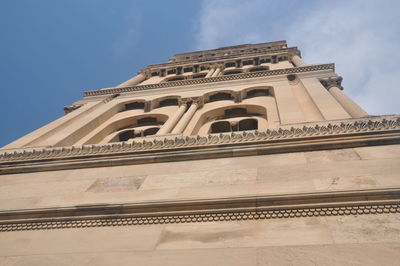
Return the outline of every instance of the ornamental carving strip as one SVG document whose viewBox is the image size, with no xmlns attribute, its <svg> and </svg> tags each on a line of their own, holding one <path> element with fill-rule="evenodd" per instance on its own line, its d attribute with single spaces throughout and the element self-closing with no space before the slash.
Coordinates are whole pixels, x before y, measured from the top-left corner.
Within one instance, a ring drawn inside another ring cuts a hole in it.
<svg viewBox="0 0 400 266">
<path fill-rule="evenodd" d="M 168 138 L 149 140 L 142 139 L 135 140 L 131 143 L 124 142 L 100 145 L 84 145 L 80 147 L 71 147 L 52 148 L 37 150 L 17 152 L 18 151 L 0 153 L 0 165 L 9 162 L 76 157 L 94 155 L 108 155 L 125 153 L 168 150 L 169 149 L 199 147 L 207 147 L 221 145 L 247 144 L 264 142 L 278 140 L 288 140 L 309 137 L 337 136 L 349 134 L 366 134 L 374 132 L 388 132 L 400 130 L 400 116 L 381 116 L 376 118 L 347 120 L 339 121 L 335 123 L 325 123 L 312 125 L 308 126 L 273 129 L 269 129 L 264 131 L 247 131 L 227 133 L 215 134 L 204 136 L 183 136 L 172 138 Z"/>
<path fill-rule="evenodd" d="M 244 79 L 264 77 L 289 74 L 323 70 L 334 70 L 334 64 L 323 64 L 319 65 L 315 65 L 300 67 L 283 69 L 271 70 L 256 72 L 245 73 L 223 76 L 206 78 L 198 79 L 191 79 L 179 81 L 174 81 L 162 83 L 120 88 L 112 88 L 99 90 L 89 91 L 84 92 L 84 97 L 112 94 L 118 93 L 139 91 L 171 87 L 183 86 L 201 84 L 233 80 L 240 80 Z"/>
<path fill-rule="evenodd" d="M 96 218 L 53 219 L 45 221 L 23 222 L 25 221 L 0 223 L 0 232 L 19 231 L 42 230 L 73 228 L 104 227 L 113 226 L 136 226 L 141 225 L 164 224 L 190 223 L 203 222 L 243 221 L 248 220 L 258 220 L 279 219 L 298 218 L 332 216 L 350 216 L 374 214 L 391 214 L 400 213 L 400 203 L 393 203 L 391 204 L 376 204 L 353 206 L 320 207 L 300 208 L 273 210 L 246 211 L 226 212 L 214 212 L 194 214 L 180 215 L 146 216 L 132 216 Z"/>
</svg>

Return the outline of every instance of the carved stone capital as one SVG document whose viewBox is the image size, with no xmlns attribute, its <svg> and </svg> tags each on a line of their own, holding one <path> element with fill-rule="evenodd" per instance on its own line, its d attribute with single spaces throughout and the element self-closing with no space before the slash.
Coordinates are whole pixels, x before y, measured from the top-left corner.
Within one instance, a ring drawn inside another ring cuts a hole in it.
<svg viewBox="0 0 400 266">
<path fill-rule="evenodd" d="M 219 63 L 215 63 L 217 64 L 214 64 L 213 63 L 212 68 L 217 69 L 218 68 L 222 71 L 224 69 L 224 65 Z"/>
<path fill-rule="evenodd" d="M 189 98 L 184 98 L 180 99 L 179 105 L 192 103 L 193 104 L 197 104 L 198 108 L 201 108 L 204 104 L 204 97 L 187 97 Z"/>
<path fill-rule="evenodd" d="M 343 90 L 343 86 L 342 88 L 341 83 L 343 79 L 343 78 L 339 76 L 337 77 L 332 77 L 325 79 L 321 79 L 320 81 L 323 86 L 328 90 L 332 87 L 336 87 L 342 90 Z"/>
<path fill-rule="evenodd" d="M 197 98 L 193 98 L 193 103 L 196 103 L 199 109 L 200 108 L 204 105 L 204 97 L 195 97 Z"/>
</svg>

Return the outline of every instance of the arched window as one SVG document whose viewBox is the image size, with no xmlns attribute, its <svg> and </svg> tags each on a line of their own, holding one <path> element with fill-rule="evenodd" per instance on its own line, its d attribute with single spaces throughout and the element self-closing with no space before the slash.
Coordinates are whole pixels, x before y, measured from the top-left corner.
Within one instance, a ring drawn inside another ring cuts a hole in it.
<svg viewBox="0 0 400 266">
<path fill-rule="evenodd" d="M 152 127 L 144 130 L 139 129 L 137 130 L 129 130 L 122 132 L 118 134 L 118 141 L 126 141 L 130 139 L 135 138 L 147 136 L 154 135 L 158 132 L 159 128 L 160 127 Z M 111 142 L 113 142 L 112 140 Z"/>
<path fill-rule="evenodd" d="M 214 134 L 215 133 L 234 132 L 239 131 L 254 130 L 258 129 L 258 123 L 257 119 L 244 119 L 238 122 L 220 121 L 218 121 L 213 123 L 210 128 L 210 133 Z"/>
<path fill-rule="evenodd" d="M 224 112 L 226 118 L 238 117 L 243 116 L 247 114 L 246 108 L 233 108 L 229 109 L 226 109 Z"/>
<path fill-rule="evenodd" d="M 132 130 L 128 130 L 130 131 L 125 131 L 121 133 L 118 135 L 119 141 L 126 141 L 130 139 L 135 137 L 134 131 Z"/>
<path fill-rule="evenodd" d="M 167 75 L 176 74 L 176 69 L 171 69 L 167 71 Z"/>
<path fill-rule="evenodd" d="M 269 95 L 269 90 L 267 89 L 255 89 L 247 91 L 245 99 L 250 98 L 264 96 L 269 96 L 270 94 Z"/>
<path fill-rule="evenodd" d="M 231 67 L 235 67 L 236 65 L 236 63 L 234 62 L 228 62 L 230 63 L 225 63 L 225 66 L 226 68 Z"/>
<path fill-rule="evenodd" d="M 184 80 L 185 78 L 181 76 L 177 76 L 179 77 L 174 77 L 167 79 L 168 82 L 175 81 Z"/>
<path fill-rule="evenodd" d="M 243 66 L 249 65 L 253 65 L 254 64 L 253 60 L 246 60 L 242 62 Z"/>
<path fill-rule="evenodd" d="M 258 129 L 258 121 L 255 119 L 244 119 L 239 122 L 239 129 L 237 130 L 241 131 L 250 130 L 254 130 Z"/>
<path fill-rule="evenodd" d="M 207 75 L 205 74 L 197 74 L 199 75 L 195 75 L 194 74 L 193 79 L 203 78 Z"/>
<path fill-rule="evenodd" d="M 223 75 L 229 75 L 238 74 L 242 73 L 242 70 L 232 70 L 230 71 L 224 72 Z"/>
<path fill-rule="evenodd" d="M 137 120 L 137 125 L 140 126 L 149 125 L 158 124 L 157 119 L 158 118 L 152 117 L 145 117 Z"/>
<path fill-rule="evenodd" d="M 213 94 L 209 96 L 208 102 L 211 102 L 225 100 L 233 100 L 234 98 L 231 94 L 224 92 L 220 92 Z"/>
<path fill-rule="evenodd" d="M 160 107 L 171 106 L 178 105 L 178 99 L 176 98 L 170 98 L 160 101 L 159 106 Z"/>
<path fill-rule="evenodd" d="M 145 103 L 143 102 L 134 102 L 126 104 L 125 103 L 125 107 L 124 111 L 127 110 L 131 110 L 144 109 L 145 105 Z"/>
<path fill-rule="evenodd" d="M 187 67 L 183 69 L 183 71 L 184 73 L 189 72 L 193 72 L 193 67 Z"/>
<path fill-rule="evenodd" d="M 256 72 L 269 70 L 269 69 L 268 67 L 260 66 L 262 67 L 258 67 L 252 68 L 248 71 L 250 72 Z"/>
<path fill-rule="evenodd" d="M 231 130 L 231 126 L 229 122 L 225 121 L 220 121 L 213 123 L 211 126 L 211 133 L 217 133 L 230 132 Z"/>
<path fill-rule="evenodd" d="M 269 58 L 264 58 L 260 59 L 260 63 L 259 61 L 260 64 L 266 63 L 270 63 L 271 61 L 271 59 Z"/>
<path fill-rule="evenodd" d="M 143 135 L 145 136 L 154 135 L 158 132 L 159 128 L 160 127 L 151 127 L 153 128 L 149 128 L 144 131 Z"/>
</svg>

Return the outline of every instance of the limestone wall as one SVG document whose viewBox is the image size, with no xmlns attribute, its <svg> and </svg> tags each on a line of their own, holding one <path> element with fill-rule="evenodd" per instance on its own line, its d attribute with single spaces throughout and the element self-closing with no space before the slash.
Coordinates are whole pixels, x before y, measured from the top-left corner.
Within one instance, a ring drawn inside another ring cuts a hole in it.
<svg viewBox="0 0 400 266">
<path fill-rule="evenodd" d="M 294 262 L 301 264 L 334 265 L 346 264 L 361 265 L 374 265 L 379 261 L 385 265 L 391 265 L 400 258 L 398 251 L 400 238 L 400 216 L 396 213 L 363 215 L 325 216 L 254 220 L 216 221 L 146 225 L 137 225 L 18 231 L 0 233 L 0 262 L 6 265 L 73 265 L 122 265 L 135 263 L 141 265 L 287 265 Z M 110 204 L 175 200 L 227 198 L 254 195 L 278 195 L 311 192 L 377 189 L 400 187 L 400 145 L 381 146 L 257 156 L 122 166 L 4 175 L 0 175 L 0 205 L 2 211 L 22 209 L 50 208 L 99 204 Z"/>
<path fill-rule="evenodd" d="M 179 162 L 156 163 L 125 166 L 92 168 L 4 175 L 0 175 L 0 210 L 5 210 L 93 204 L 167 200 L 203 198 L 218 198 L 260 194 L 271 194 L 294 193 L 396 187 L 400 186 L 400 145 L 390 145 L 349 149 L 305 152 L 270 155 L 237 157 L 205 160 L 194 160 Z"/>
</svg>

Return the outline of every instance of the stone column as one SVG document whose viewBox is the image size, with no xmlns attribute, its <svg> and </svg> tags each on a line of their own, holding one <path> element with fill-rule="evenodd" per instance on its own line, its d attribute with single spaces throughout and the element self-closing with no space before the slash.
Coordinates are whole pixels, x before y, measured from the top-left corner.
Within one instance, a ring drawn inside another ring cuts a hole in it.
<svg viewBox="0 0 400 266">
<path fill-rule="evenodd" d="M 298 67 L 304 66 L 306 65 L 302 59 L 297 55 L 293 55 L 291 59 L 295 66 Z"/>
<path fill-rule="evenodd" d="M 350 115 L 353 118 L 358 118 L 368 116 L 368 113 L 365 111 L 357 104 L 352 100 L 343 92 L 343 88 L 341 85 L 342 77 L 334 77 L 336 78 L 331 78 L 322 80 L 321 82 L 329 92 L 339 103 Z"/>
<path fill-rule="evenodd" d="M 198 99 L 197 101 L 193 101 L 187 112 L 185 113 L 176 126 L 171 133 L 178 134 L 182 133 L 187 126 L 194 114 L 196 112 L 200 105 L 200 101 Z"/>
<path fill-rule="evenodd" d="M 139 74 L 128 80 L 122 83 L 115 87 L 115 88 L 128 87 L 134 86 L 143 81 L 146 79 L 146 75 L 143 73 L 139 73 Z"/>
<path fill-rule="evenodd" d="M 173 116 L 169 118 L 156 134 L 157 135 L 164 135 L 170 133 L 172 129 L 176 124 L 180 118 L 181 118 L 185 111 L 187 107 L 186 104 L 181 104 L 181 105 Z"/>
<path fill-rule="evenodd" d="M 219 66 L 212 75 L 212 77 L 216 77 L 220 74 L 221 70 L 221 69 Z"/>
<path fill-rule="evenodd" d="M 208 78 L 212 76 L 215 70 L 214 68 L 211 68 L 205 77 L 206 78 Z"/>
</svg>

